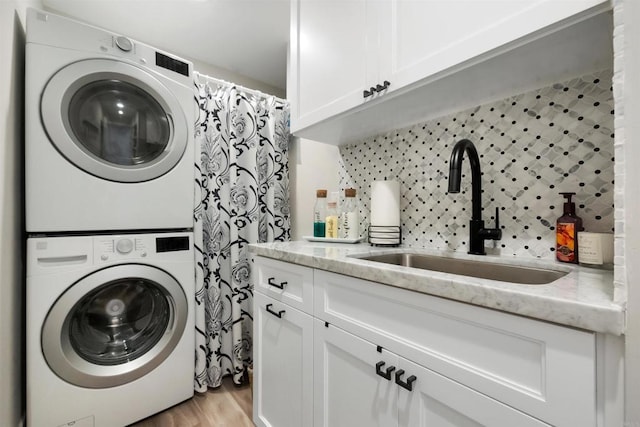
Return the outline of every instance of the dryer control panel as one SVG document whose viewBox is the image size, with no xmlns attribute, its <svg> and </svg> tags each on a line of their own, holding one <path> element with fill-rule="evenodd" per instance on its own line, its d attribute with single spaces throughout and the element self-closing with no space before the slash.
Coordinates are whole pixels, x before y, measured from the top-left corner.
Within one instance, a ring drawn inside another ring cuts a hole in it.
<svg viewBox="0 0 640 427">
<path fill-rule="evenodd" d="M 92 53 L 89 57 L 94 57 L 98 54 L 132 62 L 161 74 L 189 88 L 193 86 L 193 66 L 191 62 L 120 34 L 46 11 L 29 8 L 27 12 L 27 42 L 76 51 Z"/>
</svg>

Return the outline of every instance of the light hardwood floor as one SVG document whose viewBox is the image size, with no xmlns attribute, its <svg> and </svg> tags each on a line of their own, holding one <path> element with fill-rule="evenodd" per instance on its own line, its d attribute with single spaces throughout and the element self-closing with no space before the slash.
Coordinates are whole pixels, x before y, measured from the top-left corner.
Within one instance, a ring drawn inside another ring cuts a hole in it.
<svg viewBox="0 0 640 427">
<path fill-rule="evenodd" d="M 212 389 L 205 393 L 197 393 L 193 398 L 130 426 L 131 427 L 253 427 L 252 416 L 252 399 L 250 386 L 235 387 L 230 377 L 225 377 L 221 387 L 217 389 Z"/>
</svg>

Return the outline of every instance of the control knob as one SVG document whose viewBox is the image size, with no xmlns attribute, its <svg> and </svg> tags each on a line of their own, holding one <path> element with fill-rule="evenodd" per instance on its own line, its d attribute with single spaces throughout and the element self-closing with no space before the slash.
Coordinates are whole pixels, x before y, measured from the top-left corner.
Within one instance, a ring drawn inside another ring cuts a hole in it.
<svg viewBox="0 0 640 427">
<path fill-rule="evenodd" d="M 115 38 L 115 43 L 119 49 L 125 52 L 127 52 L 131 51 L 133 47 L 133 43 L 127 38 L 122 36 L 119 36 Z"/>
<path fill-rule="evenodd" d="M 118 241 L 116 245 L 116 249 L 118 253 L 123 254 L 125 255 L 130 253 L 133 249 L 133 243 L 131 239 L 125 238 L 118 240 Z"/>
</svg>

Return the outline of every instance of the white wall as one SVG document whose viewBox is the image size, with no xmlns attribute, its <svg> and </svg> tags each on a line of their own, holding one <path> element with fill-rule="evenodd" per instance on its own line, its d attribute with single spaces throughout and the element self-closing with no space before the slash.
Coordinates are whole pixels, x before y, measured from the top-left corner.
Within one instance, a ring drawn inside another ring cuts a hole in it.
<svg viewBox="0 0 640 427">
<path fill-rule="evenodd" d="M 291 235 L 292 240 L 299 240 L 304 236 L 313 235 L 313 210 L 317 189 L 326 189 L 330 192 L 340 190 L 338 174 L 340 154 L 337 146 L 320 143 L 311 140 L 292 138 L 289 155 L 291 211 L 292 230 Z"/>
<path fill-rule="evenodd" d="M 23 170 L 22 150 L 24 137 L 23 120 L 25 14 L 27 6 L 41 7 L 39 0 L 2 0 L 0 4 L 0 203 L 2 207 L 0 214 L 0 426 L 15 426 L 19 424 L 23 413 L 23 343 L 21 327 L 24 303 L 23 224 L 22 174 Z"/>
<path fill-rule="evenodd" d="M 241 75 L 229 70 L 196 60 L 192 58 L 184 57 L 194 63 L 194 70 L 212 77 L 224 80 L 248 88 L 260 91 L 266 94 L 273 95 L 280 98 L 285 98 L 285 90 L 272 86 L 260 81 Z"/>
</svg>

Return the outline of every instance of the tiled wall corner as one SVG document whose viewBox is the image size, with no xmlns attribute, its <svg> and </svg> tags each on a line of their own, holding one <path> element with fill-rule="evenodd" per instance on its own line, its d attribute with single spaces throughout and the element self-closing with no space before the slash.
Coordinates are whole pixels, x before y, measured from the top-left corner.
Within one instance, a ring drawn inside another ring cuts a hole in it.
<svg viewBox="0 0 640 427">
<path fill-rule="evenodd" d="M 624 254 L 625 250 L 624 219 L 625 162 L 624 149 L 625 140 L 624 123 L 624 20 L 623 1 L 617 0 L 614 2 L 613 19 L 613 53 L 614 51 L 612 84 L 613 90 L 615 115 L 614 122 L 614 147 L 615 152 L 614 169 L 615 176 L 614 197 L 615 210 L 614 217 L 615 225 L 614 264 L 614 302 L 627 302 L 627 294 L 626 271 Z"/>
<path fill-rule="evenodd" d="M 401 183 L 401 217 L 404 245 L 466 251 L 468 242 L 468 224 L 471 208 L 471 183 L 468 162 L 464 162 L 461 194 L 447 194 L 449 159 L 453 145 L 460 139 L 467 138 L 474 142 L 481 158 L 483 197 L 483 216 L 486 224 L 493 224 L 494 209 L 499 206 L 504 238 L 497 244 L 497 251 L 503 255 L 555 259 L 555 221 L 562 213 L 563 200 L 559 191 L 575 191 L 577 210 L 588 231 L 612 232 L 614 225 L 614 131 L 614 112 L 611 69 L 567 81 L 370 138 L 355 144 L 341 147 L 340 188 L 354 187 L 358 189 L 364 228 L 368 225 L 371 181 L 397 178 Z"/>
</svg>

